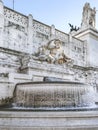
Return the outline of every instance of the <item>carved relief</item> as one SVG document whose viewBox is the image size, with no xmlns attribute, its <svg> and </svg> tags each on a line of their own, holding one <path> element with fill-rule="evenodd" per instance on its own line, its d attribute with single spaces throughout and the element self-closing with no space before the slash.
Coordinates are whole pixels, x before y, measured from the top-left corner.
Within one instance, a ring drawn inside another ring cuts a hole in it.
<svg viewBox="0 0 98 130">
<path fill-rule="evenodd" d="M 62 64 L 66 62 L 70 62 L 72 60 L 66 56 L 63 49 L 62 48 L 62 42 L 60 40 L 56 39 L 53 40 L 49 41 L 47 45 L 40 46 L 37 53 L 34 55 L 33 54 L 33 59 L 43 61 L 47 61 L 49 63 L 55 63 Z"/>
<path fill-rule="evenodd" d="M 4 47 L 11 49 L 14 49 L 18 51 L 27 51 L 28 47 L 27 42 L 27 35 L 23 32 L 23 28 L 21 26 L 13 25 L 11 27 L 7 27 L 9 26 L 5 27 L 4 40 Z"/>
<path fill-rule="evenodd" d="M 12 66 L 10 65 L 18 66 L 19 65 L 18 56 L 8 54 L 4 53 L 1 52 L 0 55 L 0 65 L 4 66 L 2 65 L 7 65 L 10 66 L 8 65 Z"/>
<path fill-rule="evenodd" d="M 35 20 L 33 22 L 33 44 L 34 42 L 33 47 L 33 52 L 36 52 L 37 51 L 39 46 L 41 46 L 40 43 L 41 45 L 44 41 L 45 43 L 48 42 L 50 35 L 50 27 Z"/>
<path fill-rule="evenodd" d="M 25 27 L 22 26 L 14 23 L 6 20 L 5 26 L 3 27 L 7 28 L 11 28 L 16 29 L 20 31 L 25 32 Z"/>
<path fill-rule="evenodd" d="M 27 26 L 27 17 L 16 12 L 9 9 L 5 7 L 4 10 L 4 14 L 5 18 L 6 18 L 10 21 L 14 21 L 12 22 L 17 23 L 23 26 Z"/>
<path fill-rule="evenodd" d="M 46 24 L 43 24 L 34 20 L 33 22 L 33 26 L 34 30 L 36 30 L 38 32 L 42 33 L 46 35 L 50 35 L 50 27 L 45 25 Z"/>
<path fill-rule="evenodd" d="M 61 41 L 68 42 L 68 35 L 67 34 L 62 32 L 58 30 L 56 30 L 55 36 L 56 34 L 56 39 L 60 39 Z"/>
<path fill-rule="evenodd" d="M 28 55 L 24 54 L 24 55 L 19 57 L 20 67 L 19 68 L 19 72 L 24 68 L 28 66 L 29 63 L 31 58 L 30 55 Z"/>
</svg>

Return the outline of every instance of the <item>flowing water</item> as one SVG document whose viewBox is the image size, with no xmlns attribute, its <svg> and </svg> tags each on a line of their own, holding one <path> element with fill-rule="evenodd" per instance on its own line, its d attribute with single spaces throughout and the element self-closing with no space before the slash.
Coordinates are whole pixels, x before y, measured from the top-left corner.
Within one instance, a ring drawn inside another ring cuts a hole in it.
<svg viewBox="0 0 98 130">
<path fill-rule="evenodd" d="M 27 108 L 34 108 L 34 109 L 38 108 L 42 108 L 46 109 L 48 108 L 53 109 L 58 108 L 62 109 L 66 108 L 81 107 L 89 107 L 94 105 L 95 104 L 94 99 L 94 91 L 92 87 L 86 84 L 74 82 L 33 82 L 29 83 L 23 83 L 17 84 L 14 93 L 14 104 L 16 107 Z"/>
</svg>

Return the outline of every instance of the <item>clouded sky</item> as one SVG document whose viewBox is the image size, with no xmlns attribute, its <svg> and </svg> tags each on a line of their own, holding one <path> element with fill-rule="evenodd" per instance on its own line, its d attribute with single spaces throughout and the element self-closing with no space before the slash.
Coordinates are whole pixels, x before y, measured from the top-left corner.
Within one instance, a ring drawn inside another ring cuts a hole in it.
<svg viewBox="0 0 98 130">
<path fill-rule="evenodd" d="M 33 18 L 39 21 L 51 26 L 53 24 L 54 24 L 56 28 L 67 33 L 69 32 L 70 28 L 68 24 L 69 23 L 73 24 L 75 26 L 80 26 L 82 17 L 82 13 L 83 7 L 86 2 L 89 2 L 92 8 L 95 7 L 98 11 L 98 0 L 14 0 L 14 9 L 17 11 L 26 15 L 31 14 L 33 15 Z M 10 8 L 13 8 L 13 0 L 3 0 L 4 5 Z M 96 18 L 96 27 L 98 30 L 98 13 L 97 11 Z"/>
</svg>

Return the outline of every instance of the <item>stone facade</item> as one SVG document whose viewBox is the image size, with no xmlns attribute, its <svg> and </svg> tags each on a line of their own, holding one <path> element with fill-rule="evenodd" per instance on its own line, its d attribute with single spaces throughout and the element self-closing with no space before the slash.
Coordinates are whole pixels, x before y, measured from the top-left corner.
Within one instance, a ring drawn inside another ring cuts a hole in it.
<svg viewBox="0 0 98 130">
<path fill-rule="evenodd" d="M 31 14 L 27 16 L 8 8 L 4 6 L 0 0 L 0 86 L 1 84 L 0 91 L 0 106 L 3 101 L 8 98 L 12 99 L 13 93 L 16 83 L 22 82 L 37 81 L 43 81 L 43 78 L 48 76 L 50 77 L 61 78 L 66 81 L 77 81 L 91 84 L 97 92 L 98 64 L 98 60 L 95 60 L 98 56 L 97 52 L 98 32 L 95 28 L 95 13 L 96 15 L 95 8 L 93 10 L 87 2 L 83 9 L 83 15 L 82 23 L 81 28 L 77 31 L 73 31 L 67 34 L 55 28 L 54 24 L 50 26 L 35 20 Z M 85 23 L 85 16 L 89 17 L 86 19 L 90 22 Z M 84 14 L 84 12 L 88 10 L 89 14 Z M 58 46 L 56 42 L 59 42 Z M 98 101 L 96 97 L 96 102 Z M 92 20 L 92 23 L 89 21 Z"/>
</svg>

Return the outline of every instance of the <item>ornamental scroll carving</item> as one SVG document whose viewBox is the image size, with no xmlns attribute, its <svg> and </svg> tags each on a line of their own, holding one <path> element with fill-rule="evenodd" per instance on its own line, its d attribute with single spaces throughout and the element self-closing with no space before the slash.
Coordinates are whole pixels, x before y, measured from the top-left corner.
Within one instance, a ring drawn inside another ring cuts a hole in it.
<svg viewBox="0 0 98 130">
<path fill-rule="evenodd" d="M 34 60 L 45 61 L 49 63 L 52 63 L 57 64 L 55 63 L 59 64 L 62 64 L 67 62 L 71 62 L 72 60 L 68 57 L 66 56 L 62 47 L 62 42 L 61 41 L 57 39 L 54 39 L 50 41 L 46 44 L 48 45 L 43 45 L 38 48 L 38 52 L 33 55 L 33 58 Z"/>
</svg>

